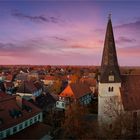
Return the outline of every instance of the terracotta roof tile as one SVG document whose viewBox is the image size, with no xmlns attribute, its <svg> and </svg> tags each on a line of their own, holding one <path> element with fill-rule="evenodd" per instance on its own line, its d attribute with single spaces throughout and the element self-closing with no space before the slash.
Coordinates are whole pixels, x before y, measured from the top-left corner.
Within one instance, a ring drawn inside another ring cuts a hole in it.
<svg viewBox="0 0 140 140">
<path fill-rule="evenodd" d="M 28 111 L 21 109 L 23 108 L 19 106 L 17 101 L 16 98 L 17 96 L 8 95 L 5 93 L 0 93 L 0 117 L 3 121 L 3 122 L 0 126 L 0 130 L 3 130 L 17 124 L 22 122 L 34 116 L 40 112 L 42 111 L 31 103 L 23 99 L 22 101 L 22 105 L 23 104 L 32 108 L 32 111 L 30 112 L 26 112 Z M 10 110 L 14 109 L 22 112 L 22 116 L 20 117 L 15 118 L 17 119 L 12 118 L 12 117 L 9 112 Z"/>
<path fill-rule="evenodd" d="M 71 83 L 68 85 L 60 95 L 60 96 L 64 96 L 67 95 L 68 96 L 74 94 L 72 95 L 76 98 L 79 98 L 87 94 L 91 93 L 90 86 L 87 84 L 83 83 L 79 82 L 81 83 L 77 82 L 79 83 Z M 67 90 L 68 88 L 68 86 L 69 86 L 71 90 Z M 69 93 L 66 93 L 67 92 Z"/>
<path fill-rule="evenodd" d="M 71 83 L 70 85 L 73 91 L 76 98 L 79 98 L 87 94 L 91 93 L 91 91 L 89 85 L 84 83 Z"/>
<path fill-rule="evenodd" d="M 123 105 L 125 110 L 129 111 L 132 110 L 139 110 L 140 108 L 140 75 L 123 75 L 122 78 L 122 87 L 120 88 L 122 100 Z"/>
<path fill-rule="evenodd" d="M 91 85 L 89 86 L 96 86 L 97 81 L 95 80 L 97 79 L 86 77 L 88 78 L 84 78 L 84 77 L 80 79 L 80 83 L 81 82 Z"/>
</svg>

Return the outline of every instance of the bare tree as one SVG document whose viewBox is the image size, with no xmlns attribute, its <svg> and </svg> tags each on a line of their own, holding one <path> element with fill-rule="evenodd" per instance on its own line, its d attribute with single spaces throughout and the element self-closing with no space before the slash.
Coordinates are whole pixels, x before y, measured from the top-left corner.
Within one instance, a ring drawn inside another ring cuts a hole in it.
<svg viewBox="0 0 140 140">
<path fill-rule="evenodd" d="M 102 127 L 102 131 L 103 130 L 100 136 L 102 136 L 108 138 L 136 138 L 137 136 L 137 123 L 135 118 L 134 120 L 134 113 L 131 111 L 125 111 L 122 104 L 121 100 L 116 96 L 117 97 L 112 97 L 108 100 L 106 102 L 104 115 L 107 116 L 103 118 L 108 118 L 107 122 L 106 120 L 105 120 L 100 127 Z M 137 120 L 139 120 L 138 117 Z"/>
<path fill-rule="evenodd" d="M 62 123 L 63 133 L 63 138 L 68 139 L 68 138 L 81 139 L 92 139 L 97 137 L 97 135 L 95 134 L 97 134 L 96 130 L 97 126 L 97 121 L 89 121 L 86 117 L 87 113 L 88 115 L 88 110 L 83 106 L 79 104 L 74 103 L 70 106 L 69 106 L 68 110 L 66 110 L 65 116 L 65 120 L 63 124 Z"/>
</svg>

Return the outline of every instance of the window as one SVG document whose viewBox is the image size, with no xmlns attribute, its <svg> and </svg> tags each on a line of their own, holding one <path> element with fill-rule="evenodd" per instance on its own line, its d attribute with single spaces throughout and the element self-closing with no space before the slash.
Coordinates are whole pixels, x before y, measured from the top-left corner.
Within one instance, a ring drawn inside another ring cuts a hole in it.
<svg viewBox="0 0 140 140">
<path fill-rule="evenodd" d="M 133 133 L 136 134 L 137 132 L 137 112 L 133 112 Z"/>
<path fill-rule="evenodd" d="M 40 113 L 38 116 L 38 120 L 40 120 Z"/>
<path fill-rule="evenodd" d="M 9 128 L 6 132 L 6 136 L 9 136 L 10 134 L 10 130 Z"/>
<path fill-rule="evenodd" d="M 37 122 L 37 117 L 35 117 L 34 120 L 34 122 Z"/>
<path fill-rule="evenodd" d="M 31 118 L 30 123 L 31 126 L 33 124 L 33 120 Z"/>
<path fill-rule="evenodd" d="M 3 138 L 3 134 L 4 133 L 0 132 L 0 139 Z"/>
<path fill-rule="evenodd" d="M 110 124 L 109 127 L 110 131 L 112 128 L 112 124 Z"/>
<path fill-rule="evenodd" d="M 108 80 L 111 82 L 115 81 L 114 80 L 114 75 L 109 75 Z"/>
<path fill-rule="evenodd" d="M 64 103 L 62 103 L 62 107 L 64 107 Z"/>
<path fill-rule="evenodd" d="M 19 127 L 20 131 L 22 128 L 22 124 L 20 124 Z"/>
<path fill-rule="evenodd" d="M 109 92 L 113 92 L 113 87 L 109 87 L 108 90 Z"/>
<path fill-rule="evenodd" d="M 0 124 L 3 124 L 3 120 L 4 119 L 0 118 Z"/>
<path fill-rule="evenodd" d="M 17 127 L 14 127 L 13 129 L 13 133 L 16 133 L 17 131 Z"/>
<path fill-rule="evenodd" d="M 25 122 L 25 127 L 29 126 L 28 125 L 28 121 Z"/>
</svg>

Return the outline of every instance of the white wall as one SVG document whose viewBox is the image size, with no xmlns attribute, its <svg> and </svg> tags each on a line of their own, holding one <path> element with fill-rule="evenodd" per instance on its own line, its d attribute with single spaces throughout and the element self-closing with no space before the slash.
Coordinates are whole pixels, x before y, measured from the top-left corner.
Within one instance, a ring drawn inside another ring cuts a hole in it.
<svg viewBox="0 0 140 140">
<path fill-rule="evenodd" d="M 110 125 L 112 120 L 114 119 L 112 115 L 112 108 L 116 106 L 114 104 L 115 102 L 119 104 L 120 102 L 121 104 L 120 99 L 120 91 L 121 83 L 99 83 L 98 90 L 99 91 L 98 96 L 98 118 L 99 124 L 105 123 L 109 123 L 107 124 Z M 109 87 L 113 87 L 113 91 L 110 91 L 109 93 Z"/>
<path fill-rule="evenodd" d="M 65 101 L 57 101 L 56 104 L 56 108 L 65 109 L 66 108 L 66 104 Z"/>
</svg>

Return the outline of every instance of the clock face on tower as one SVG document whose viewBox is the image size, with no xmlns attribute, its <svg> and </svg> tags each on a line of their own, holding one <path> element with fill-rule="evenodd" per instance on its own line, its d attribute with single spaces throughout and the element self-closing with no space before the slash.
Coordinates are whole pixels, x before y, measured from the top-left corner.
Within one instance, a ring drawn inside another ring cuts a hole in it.
<svg viewBox="0 0 140 140">
<path fill-rule="evenodd" d="M 108 80 L 111 82 L 115 81 L 114 80 L 114 75 L 109 75 Z"/>
</svg>

